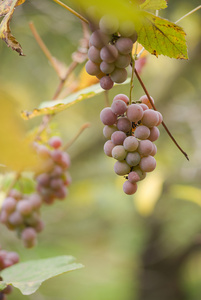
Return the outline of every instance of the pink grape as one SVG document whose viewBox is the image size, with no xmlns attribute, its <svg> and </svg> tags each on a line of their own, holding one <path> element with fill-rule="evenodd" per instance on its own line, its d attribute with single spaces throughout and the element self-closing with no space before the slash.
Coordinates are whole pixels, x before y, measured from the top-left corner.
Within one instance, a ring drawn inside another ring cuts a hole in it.
<svg viewBox="0 0 201 300">
<path fill-rule="evenodd" d="M 152 156 L 146 156 L 148 157 L 143 157 L 141 160 L 139 165 L 142 171 L 147 172 L 152 172 L 156 167 L 156 161 L 154 157 Z"/>
<path fill-rule="evenodd" d="M 134 183 L 140 181 L 140 177 L 138 173 L 134 171 L 131 171 L 128 175 L 128 181 L 132 183 Z"/>
<path fill-rule="evenodd" d="M 17 203 L 15 199 L 12 197 L 6 197 L 3 202 L 2 208 L 7 212 L 9 213 L 15 210 L 16 204 Z"/>
<path fill-rule="evenodd" d="M 117 41 L 116 43 L 116 47 L 121 54 L 127 54 L 131 53 L 133 45 L 133 41 L 129 38 L 120 37 Z"/>
<path fill-rule="evenodd" d="M 156 126 L 156 125 L 159 121 L 159 116 L 157 112 L 153 110 L 149 110 L 151 109 L 144 111 L 144 113 L 142 119 L 142 124 L 150 128 L 154 126 Z"/>
<path fill-rule="evenodd" d="M 120 100 L 117 100 L 113 102 L 111 106 L 111 110 L 112 110 L 114 114 L 119 115 L 121 115 L 125 113 L 127 109 L 127 106 L 124 101 Z"/>
<path fill-rule="evenodd" d="M 18 202 L 17 205 L 17 211 L 21 212 L 19 213 L 22 214 L 24 216 L 29 215 L 32 211 L 32 207 L 31 203 L 27 200 L 22 200 Z"/>
<path fill-rule="evenodd" d="M 126 195 L 131 195 L 135 193 L 137 190 L 137 185 L 136 183 L 132 183 L 128 181 L 125 181 L 123 185 L 123 189 L 124 193 L 128 194 Z"/>
<path fill-rule="evenodd" d="M 110 140 L 109 140 L 105 142 L 104 147 L 104 151 L 107 156 L 112 157 L 112 150 L 115 146 L 115 144 Z"/>
<path fill-rule="evenodd" d="M 105 34 L 100 30 L 99 29 L 95 31 L 91 34 L 90 41 L 89 41 L 91 44 L 92 45 L 99 49 L 100 49 L 104 46 L 110 41 L 111 37 L 109 35 Z"/>
<path fill-rule="evenodd" d="M 150 154 L 151 156 L 155 156 L 157 152 L 157 148 L 155 144 L 153 144 L 153 149 L 151 153 Z"/>
<path fill-rule="evenodd" d="M 109 74 L 114 71 L 115 67 L 114 63 L 108 63 L 104 61 L 102 61 L 100 65 L 100 69 L 103 73 L 108 74 Z"/>
<path fill-rule="evenodd" d="M 146 156 L 150 155 L 150 154 L 153 150 L 153 143 L 149 140 L 142 140 L 139 142 L 138 151 L 142 156 Z"/>
<path fill-rule="evenodd" d="M 141 106 L 137 104 L 132 104 L 128 107 L 127 112 L 127 116 L 129 120 L 133 122 L 137 122 L 142 119 L 144 112 Z"/>
<path fill-rule="evenodd" d="M 123 143 L 124 148 L 128 151 L 130 152 L 135 151 L 138 147 L 138 140 L 133 136 L 130 136 L 126 137 L 126 138 Z"/>
<path fill-rule="evenodd" d="M 124 94 L 119 94 L 117 95 L 113 98 L 113 102 L 117 100 L 121 100 L 124 101 L 128 106 L 129 102 L 129 98 Z"/>
<path fill-rule="evenodd" d="M 117 127 L 114 125 L 112 125 L 108 126 L 110 125 L 105 125 L 103 129 L 103 135 L 108 139 L 110 139 L 112 134 L 116 131 L 117 131 Z"/>
<path fill-rule="evenodd" d="M 121 131 L 116 131 L 111 135 L 111 139 L 114 144 L 119 145 L 123 145 L 123 143 L 127 136 L 126 136 L 125 132 Z"/>
<path fill-rule="evenodd" d="M 38 209 L 40 208 L 42 204 L 42 200 L 40 196 L 41 195 L 39 195 L 36 193 L 32 194 L 31 194 L 29 198 L 29 202 L 31 205 L 33 209 Z"/>
<path fill-rule="evenodd" d="M 142 107 L 143 111 L 147 110 L 148 109 L 150 108 L 145 104 L 143 103 L 138 104 Z"/>
<path fill-rule="evenodd" d="M 100 56 L 102 60 L 108 63 L 112 63 L 115 62 L 118 56 L 118 52 L 117 48 L 113 45 L 107 45 L 103 47 L 100 51 Z"/>
<path fill-rule="evenodd" d="M 117 116 L 115 115 L 110 107 L 107 107 L 103 109 L 100 114 L 100 118 L 103 124 L 106 125 L 113 125 L 117 120 Z"/>
<path fill-rule="evenodd" d="M 127 78 L 127 72 L 125 68 L 117 68 L 117 66 L 111 74 L 111 79 L 116 83 L 123 83 Z"/>
<path fill-rule="evenodd" d="M 131 58 L 129 54 L 125 55 L 119 55 L 115 62 L 115 66 L 119 68 L 125 68 L 130 64 L 131 60 Z"/>
<path fill-rule="evenodd" d="M 101 63 L 102 59 L 101 61 L 100 54 L 100 50 L 93 46 L 91 46 L 88 51 L 88 55 L 89 59 L 90 60 L 95 63 Z"/>
<path fill-rule="evenodd" d="M 17 227 L 23 224 L 23 217 L 19 211 L 16 211 L 14 212 L 10 215 L 8 220 L 10 224 L 16 227 Z"/>
<path fill-rule="evenodd" d="M 121 131 L 126 132 L 130 131 L 132 127 L 132 123 L 125 117 L 122 117 L 118 119 L 117 122 L 117 128 Z"/>
<path fill-rule="evenodd" d="M 112 150 L 112 157 L 120 161 L 123 161 L 125 158 L 127 154 L 127 153 L 123 146 L 122 145 L 119 145 L 115 146 Z"/>
<path fill-rule="evenodd" d="M 138 126 L 135 130 L 134 134 L 136 138 L 143 140 L 147 139 L 150 135 L 150 129 L 147 127 L 143 125 L 142 126 Z"/>
<path fill-rule="evenodd" d="M 157 124 L 155 125 L 158 126 L 162 123 L 163 119 L 163 118 L 162 114 L 158 111 L 157 111 L 159 118 L 159 120 Z"/>
<path fill-rule="evenodd" d="M 147 105 L 149 109 L 152 109 L 152 105 L 149 100 L 147 96 L 148 95 L 144 95 L 140 97 L 139 101 L 143 102 L 142 103 Z M 154 99 L 151 97 L 150 97 L 153 103 L 154 103 Z"/>
<path fill-rule="evenodd" d="M 95 63 L 90 60 L 88 60 L 85 66 L 86 70 L 86 72 L 90 75 L 94 75 L 94 76 L 99 74 L 100 72 L 100 65 Z"/>
<path fill-rule="evenodd" d="M 111 89 L 113 87 L 114 83 L 110 77 L 108 76 L 103 76 L 100 80 L 100 85 L 102 89 L 107 90 Z"/>
<path fill-rule="evenodd" d="M 150 129 L 150 134 L 148 138 L 151 142 L 152 142 L 156 141 L 159 137 L 160 136 L 160 132 L 158 128 L 155 126 Z"/>
<path fill-rule="evenodd" d="M 130 170 L 130 166 L 124 161 L 116 161 L 116 163 L 114 165 L 114 170 L 116 174 L 122 176 L 128 174 Z"/>
<path fill-rule="evenodd" d="M 140 166 L 135 166 L 137 167 L 133 167 L 133 171 L 137 173 L 140 178 L 140 181 L 144 179 L 146 176 L 146 172 L 142 171 L 139 167 Z"/>
<path fill-rule="evenodd" d="M 56 136 L 54 136 L 50 138 L 49 142 L 48 142 L 50 146 L 56 149 L 62 146 L 62 142 L 60 137 Z"/>
</svg>

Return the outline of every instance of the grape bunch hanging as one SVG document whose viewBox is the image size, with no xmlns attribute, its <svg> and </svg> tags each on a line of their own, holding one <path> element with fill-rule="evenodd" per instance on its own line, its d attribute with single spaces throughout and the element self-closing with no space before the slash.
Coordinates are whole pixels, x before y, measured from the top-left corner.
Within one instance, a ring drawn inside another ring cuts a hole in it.
<svg viewBox="0 0 201 300">
<path fill-rule="evenodd" d="M 106 15 L 101 18 L 99 23 L 99 27 L 94 30 L 90 38 L 88 56 L 89 60 L 86 64 L 86 70 L 88 74 L 95 76 L 100 80 L 100 84 L 103 89 L 108 90 L 112 88 L 114 83 L 123 83 L 127 78 L 127 72 L 126 67 L 130 66 L 131 60 L 131 54 L 133 46 L 137 39 L 137 34 L 135 30 L 134 25 L 131 21 L 125 21 L 120 24 L 118 20 L 114 17 Z"/>
<path fill-rule="evenodd" d="M 158 127 L 162 121 L 162 116 L 160 112 L 153 110 L 146 95 L 141 97 L 137 103 L 133 103 L 129 105 L 129 98 L 123 94 L 119 94 L 114 97 L 112 105 L 103 109 L 100 114 L 100 119 L 105 126 L 103 130 L 103 134 L 108 140 L 104 145 L 104 151 L 107 156 L 112 157 L 116 160 L 114 167 L 114 170 L 117 175 L 125 176 L 126 180 L 123 185 L 123 189 L 126 194 L 131 195 L 137 191 L 137 182 L 145 178 L 147 172 L 150 172 L 154 170 L 156 166 L 156 161 L 154 157 L 157 151 L 157 147 L 153 142 L 157 140 L 160 133 Z"/>
<path fill-rule="evenodd" d="M 9 267 L 19 262 L 19 257 L 17 253 L 15 252 L 11 252 L 1 249 L 1 246 L 0 248 L 0 271 Z M 6 295 L 10 294 L 12 291 L 12 286 L 8 285 L 6 288 L 1 291 L 0 292 L 0 298 L 1 300 L 5 300 L 7 299 Z M 4 280 L 1 278 L 0 276 L 0 280 Z"/>
</svg>

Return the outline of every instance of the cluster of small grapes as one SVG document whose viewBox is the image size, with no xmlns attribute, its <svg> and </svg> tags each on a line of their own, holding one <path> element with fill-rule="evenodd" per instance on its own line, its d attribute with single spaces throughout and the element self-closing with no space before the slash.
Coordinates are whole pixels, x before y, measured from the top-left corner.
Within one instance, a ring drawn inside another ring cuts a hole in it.
<svg viewBox="0 0 201 300">
<path fill-rule="evenodd" d="M 11 266 L 19 262 L 19 257 L 17 253 L 15 252 L 9 252 L 0 248 L 0 271 L 1 271 L 6 268 Z M 0 292 L 0 300 L 6 300 L 6 295 L 10 294 L 12 291 L 12 286 L 8 285 L 5 289 Z M 1 280 L 2 280 L 1 276 L 0 279 Z"/>
<path fill-rule="evenodd" d="M 126 67 L 128 67 L 131 61 L 131 54 L 133 46 L 137 39 L 137 34 L 135 30 L 134 25 L 131 21 L 125 21 L 120 24 L 116 18 L 106 15 L 101 18 L 99 23 L 99 27 L 94 30 L 90 38 L 88 56 L 89 60 L 86 64 L 86 70 L 88 74 L 96 76 L 100 80 L 100 84 L 103 89 L 108 90 L 113 87 L 114 82 L 119 83 L 123 83 L 127 78 L 127 72 Z"/>
<path fill-rule="evenodd" d="M 48 204 L 52 204 L 55 199 L 64 199 L 67 195 L 68 191 L 67 187 L 71 184 L 71 177 L 67 171 L 70 165 L 70 158 L 68 154 L 62 150 L 62 142 L 60 138 L 55 136 L 48 141 L 49 147 L 44 145 L 36 144 L 35 147 L 38 154 L 43 158 L 46 171 L 36 176 L 37 187 L 37 191 L 42 198 L 43 201 Z"/>
<path fill-rule="evenodd" d="M 157 127 L 162 121 L 162 116 L 160 112 L 153 110 L 146 95 L 141 97 L 138 104 L 134 103 L 129 106 L 129 100 L 127 96 L 123 94 L 119 94 L 114 97 L 112 105 L 103 109 L 100 114 L 100 119 L 105 126 L 103 130 L 103 134 L 108 140 L 104 146 L 104 151 L 107 156 L 115 158 L 117 160 L 114 166 L 114 170 L 117 175 L 124 176 L 128 180 L 124 182 L 123 187 L 124 192 L 129 195 L 134 194 L 137 190 L 137 182 L 145 178 L 147 172 L 150 172 L 154 170 L 156 166 L 156 161 L 154 157 L 157 151 L 157 147 L 153 142 L 157 140 L 160 133 Z"/>
<path fill-rule="evenodd" d="M 39 211 L 42 204 L 42 198 L 36 193 L 31 194 L 27 195 L 20 193 L 17 189 L 12 189 L 4 200 L 2 206 L 0 214 L 0 222 L 4 224 L 11 230 L 15 230 L 23 242 L 25 247 L 30 248 L 34 246 L 36 242 L 37 233 L 41 232 L 44 228 L 44 224 L 40 217 L 40 213 Z"/>
</svg>

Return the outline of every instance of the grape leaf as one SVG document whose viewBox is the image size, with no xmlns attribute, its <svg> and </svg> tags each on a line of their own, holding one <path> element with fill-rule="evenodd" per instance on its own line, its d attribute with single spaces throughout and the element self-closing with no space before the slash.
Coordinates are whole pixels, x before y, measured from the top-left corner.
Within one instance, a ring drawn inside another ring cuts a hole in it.
<svg viewBox="0 0 201 300">
<path fill-rule="evenodd" d="M 35 260 L 17 264 L 5 269 L 1 273 L 1 277 L 5 280 L 1 283 L 0 288 L 1 289 L 5 288 L 4 282 L 8 285 L 12 285 L 17 288 L 21 291 L 23 295 L 29 295 L 34 293 L 40 286 L 46 280 L 71 271 L 79 269 L 85 266 L 81 264 L 75 263 L 74 264 L 75 258 L 71 256 L 61 256 L 52 258 L 45 259 Z"/>
<path fill-rule="evenodd" d="M 8 47 L 10 47 L 15 51 L 19 53 L 19 55 L 24 56 L 24 54 L 21 46 L 19 43 L 11 33 L 10 27 L 10 23 L 15 7 L 16 6 L 21 4 L 25 2 L 25 0 L 16 0 L 10 1 L 12 0 L 7 0 L 3 2 L 0 7 L 0 16 L 1 16 L 5 15 L 0 25 L 0 38 L 4 41 L 5 41 Z"/>
<path fill-rule="evenodd" d="M 165 9 L 167 7 L 167 3 L 166 0 L 147 0 L 139 6 L 141 7 L 139 8 L 144 9 L 156 10 Z"/>
<path fill-rule="evenodd" d="M 136 28 L 138 35 L 138 42 L 144 46 L 144 48 L 152 54 L 158 57 L 160 54 L 168 56 L 171 58 L 182 59 L 188 59 L 187 47 L 185 38 L 186 34 L 183 29 L 179 26 L 165 19 L 156 16 L 150 13 L 144 11 L 143 14 L 144 18 L 141 19 L 141 25 L 137 24 L 138 28 Z"/>
<path fill-rule="evenodd" d="M 92 97 L 105 91 L 101 88 L 99 83 L 94 85 L 93 85 L 77 92 L 72 94 L 66 98 L 62 100 L 47 101 L 42 103 L 39 107 L 40 108 L 35 109 L 32 111 L 23 111 L 21 114 L 22 117 L 27 120 L 41 115 L 58 113 L 79 102 Z M 131 79 L 127 79 L 123 84 L 127 84 L 130 80 Z"/>
</svg>

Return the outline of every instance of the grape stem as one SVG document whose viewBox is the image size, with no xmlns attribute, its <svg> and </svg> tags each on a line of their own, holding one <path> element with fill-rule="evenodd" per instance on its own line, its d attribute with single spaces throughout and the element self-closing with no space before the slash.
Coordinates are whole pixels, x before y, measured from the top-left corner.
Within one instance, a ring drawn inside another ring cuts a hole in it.
<svg viewBox="0 0 201 300">
<path fill-rule="evenodd" d="M 132 92 L 134 85 L 133 86 L 134 76 L 135 65 L 135 61 L 132 56 L 131 54 L 131 62 L 132 70 L 131 77 L 130 86 L 129 101 L 129 105 L 131 105 L 132 101 Z"/>
<path fill-rule="evenodd" d="M 108 92 L 106 89 L 104 93 L 105 99 L 105 106 L 108 107 L 110 106 L 109 97 Z"/>
<path fill-rule="evenodd" d="M 66 9 L 77 17 L 81 20 L 88 24 L 89 24 L 89 21 L 81 15 L 74 10 L 72 9 L 68 6 L 62 2 L 58 0 L 52 0 L 55 2 Z"/>
<path fill-rule="evenodd" d="M 190 15 L 200 9 L 201 9 L 201 5 L 198 6 L 194 9 L 189 12 L 176 21 L 175 24 L 176 24 L 182 20 Z"/>
<path fill-rule="evenodd" d="M 90 123 L 87 123 L 83 124 L 80 128 L 78 132 L 67 144 L 62 147 L 62 150 L 65 151 L 73 144 L 82 133 L 85 129 L 90 127 L 91 125 Z"/>
<path fill-rule="evenodd" d="M 142 87 L 149 100 L 149 101 L 151 104 L 153 108 L 153 109 L 157 111 L 156 107 L 153 102 L 145 86 L 136 69 L 135 68 L 135 72 L 134 70 L 136 76 Z M 175 139 L 172 135 L 164 122 L 163 120 L 162 123 L 162 124 L 168 134 L 177 147 L 183 154 L 186 158 L 188 161 L 189 159 L 189 158 L 186 152 L 184 152 L 184 151 L 179 145 Z"/>
</svg>

